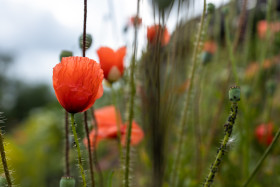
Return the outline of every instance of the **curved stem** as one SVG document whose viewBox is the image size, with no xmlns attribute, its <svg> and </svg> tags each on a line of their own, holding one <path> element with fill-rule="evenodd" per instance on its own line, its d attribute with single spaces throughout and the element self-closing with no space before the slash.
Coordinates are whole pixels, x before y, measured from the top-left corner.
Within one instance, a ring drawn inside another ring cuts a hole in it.
<svg viewBox="0 0 280 187">
<path fill-rule="evenodd" d="M 2 161 L 4 171 L 8 186 L 8 187 L 12 187 L 12 183 L 11 178 L 9 171 L 7 162 L 6 157 L 5 151 L 4 148 L 4 144 L 3 139 L 2 132 L 0 132 L 0 149 Z"/>
<path fill-rule="evenodd" d="M 131 92 L 130 101 L 129 111 L 128 130 L 126 137 L 126 147 L 125 164 L 125 168 L 124 185 L 122 186 L 127 187 L 131 186 L 130 185 L 129 181 L 129 177 L 130 171 L 129 173 L 130 163 L 130 147 L 131 135 L 132 123 L 134 112 L 134 108 L 133 110 L 134 104 L 134 99 L 136 91 L 135 89 L 134 74 L 136 61 L 137 43 L 137 39 L 138 31 L 137 27 L 134 27 L 134 49 L 133 54 L 131 67 L 130 74 L 130 88 Z M 137 12 L 136 17 L 139 17 L 139 14 L 140 0 L 137 0 Z"/>
<path fill-rule="evenodd" d="M 84 0 L 84 18 L 83 33 L 83 57 L 85 57 L 86 47 L 86 25 L 87 11 L 87 0 Z"/>
<path fill-rule="evenodd" d="M 68 113 L 69 112 L 65 111 L 65 168 L 66 176 L 70 176 L 69 161 L 69 120 Z"/>
<path fill-rule="evenodd" d="M 96 169 L 99 176 L 99 185 L 102 187 L 104 186 L 103 183 L 104 185 L 103 181 L 103 177 L 100 165 L 99 166 L 97 151 L 96 147 L 98 130 L 98 125 L 96 120 L 94 111 L 94 107 L 92 106 L 90 110 L 91 116 L 94 124 L 95 132 L 96 132 L 93 140 L 93 159 L 95 166 Z"/>
<path fill-rule="evenodd" d="M 268 155 L 270 153 L 272 149 L 275 145 L 280 135 L 280 128 L 279 128 L 271 144 L 270 145 L 265 151 L 261 158 L 258 162 L 252 173 L 251 173 L 249 177 L 246 181 L 243 186 L 244 187 L 248 186 L 248 185 L 250 182 L 254 177 L 257 172 L 260 168 L 262 164 Z"/>
<path fill-rule="evenodd" d="M 183 148 L 184 136 L 185 132 L 184 134 L 185 125 L 187 121 L 187 116 L 190 98 L 191 98 L 191 94 L 193 85 L 195 72 L 196 70 L 197 60 L 199 52 L 199 44 L 201 39 L 201 35 L 203 28 L 205 15 L 206 9 L 206 0 L 204 0 L 203 11 L 200 22 L 200 25 L 195 47 L 192 58 L 192 68 L 190 78 L 190 83 L 189 88 L 185 102 L 183 112 L 181 117 L 180 124 L 179 129 L 180 127 L 179 134 L 179 141 L 177 149 L 177 153 L 175 159 L 172 172 L 171 175 L 171 186 L 176 186 L 176 180 L 177 176 L 178 168 L 180 164 L 180 160 L 181 154 Z"/>
<path fill-rule="evenodd" d="M 233 126 L 236 119 L 238 106 L 236 102 L 233 102 L 231 108 L 231 114 L 228 119 L 228 123 L 224 124 L 225 130 L 224 138 L 219 149 L 218 150 L 214 163 L 211 166 L 210 171 L 205 182 L 203 186 L 206 187 L 210 187 L 213 182 L 215 175 L 218 170 L 220 164 L 227 148 L 228 142 L 230 137 L 232 133 Z"/>
<path fill-rule="evenodd" d="M 86 135 L 88 146 L 87 145 L 88 151 L 89 165 L 91 177 L 92 187 L 96 186 L 95 185 L 94 175 L 93 164 L 91 150 L 91 145 L 89 136 L 89 132 L 87 120 L 87 111 L 85 111 L 84 114 L 84 123 Z"/>
<path fill-rule="evenodd" d="M 86 187 L 86 185 L 85 172 L 82 165 L 82 160 L 80 147 L 78 139 L 76 130 L 75 125 L 74 115 L 75 114 L 71 113 L 71 124 L 74 137 L 77 151 L 78 157 L 78 162 L 82 178 L 83 182 L 83 187 Z"/>
</svg>

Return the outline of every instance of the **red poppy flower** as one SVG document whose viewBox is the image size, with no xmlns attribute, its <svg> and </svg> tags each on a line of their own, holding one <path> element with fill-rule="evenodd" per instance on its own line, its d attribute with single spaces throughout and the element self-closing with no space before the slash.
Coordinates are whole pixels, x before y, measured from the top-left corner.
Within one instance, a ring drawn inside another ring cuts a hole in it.
<svg viewBox="0 0 280 187">
<path fill-rule="evenodd" d="M 96 134 L 96 143 L 98 144 L 101 140 L 108 139 L 117 139 L 118 135 L 118 131 L 117 120 L 119 120 L 120 128 L 121 139 L 122 145 L 125 145 L 126 134 L 127 130 L 127 125 L 123 125 L 121 120 L 121 116 L 119 112 L 117 114 L 114 106 L 109 106 L 99 109 L 95 110 L 95 117 L 97 122 L 98 128 L 98 130 L 97 135 L 95 130 L 92 130 L 90 134 L 90 139 L 91 147 L 93 147 L 93 141 Z M 144 134 L 141 128 L 133 121 L 132 127 L 131 140 L 131 145 L 137 145 L 143 139 L 144 135 Z M 87 141 L 85 138 L 83 141 L 86 146 L 87 146 Z"/>
<path fill-rule="evenodd" d="M 142 18 L 135 16 L 134 16 L 130 18 L 130 21 L 131 25 L 139 27 L 142 23 Z"/>
<path fill-rule="evenodd" d="M 118 80 L 123 74 L 124 70 L 124 57 L 126 53 L 126 47 L 122 47 L 115 51 L 108 47 L 100 47 L 97 51 L 98 56 L 99 56 L 101 68 L 103 69 L 104 74 L 104 78 L 108 80 L 110 82 L 114 82 Z"/>
<path fill-rule="evenodd" d="M 66 57 L 61 59 L 63 60 L 53 68 L 53 85 L 57 99 L 63 108 L 70 113 L 74 113 L 86 111 L 88 109 L 94 104 L 95 100 L 101 97 L 103 93 L 102 81 L 103 79 L 103 73 L 100 65 L 93 60 L 86 57 Z"/>
<path fill-rule="evenodd" d="M 269 29 L 272 33 L 276 33 L 280 31 L 280 22 L 275 22 L 269 23 L 265 20 L 262 20 L 258 22 L 257 26 L 258 36 L 261 38 L 265 38 L 267 32 Z"/>
<path fill-rule="evenodd" d="M 162 29 L 160 25 L 154 25 L 152 26 L 147 28 L 147 38 L 149 43 L 155 45 L 156 43 L 157 38 L 159 37 L 158 35 L 160 34 L 160 30 Z M 164 32 L 161 37 L 160 40 L 161 46 L 165 46 L 169 43 L 170 37 L 170 35 L 166 27 L 164 27 Z"/>
<path fill-rule="evenodd" d="M 274 135 L 273 137 L 273 132 L 274 126 L 272 122 L 271 122 L 267 124 L 262 124 L 256 127 L 255 131 L 255 135 L 257 139 L 260 144 L 263 144 L 268 146 L 273 141 Z"/>
<path fill-rule="evenodd" d="M 204 51 L 206 51 L 212 54 L 214 54 L 216 52 L 217 46 L 215 42 L 210 40 L 211 41 L 207 41 L 204 43 L 203 50 Z"/>
</svg>

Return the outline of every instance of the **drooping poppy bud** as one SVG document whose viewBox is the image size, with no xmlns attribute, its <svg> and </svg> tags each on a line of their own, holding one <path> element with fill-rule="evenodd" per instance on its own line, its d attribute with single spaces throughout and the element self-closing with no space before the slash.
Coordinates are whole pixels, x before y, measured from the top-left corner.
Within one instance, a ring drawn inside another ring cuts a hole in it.
<svg viewBox="0 0 280 187">
<path fill-rule="evenodd" d="M 75 179 L 72 177 L 62 177 L 60 181 L 60 187 L 75 187 Z"/>
<path fill-rule="evenodd" d="M 170 35 L 166 27 L 165 28 L 164 26 L 163 33 L 161 33 L 162 27 L 159 25 L 154 25 L 147 28 L 147 38 L 149 43 L 153 45 L 155 45 L 157 41 L 158 38 L 161 44 L 161 46 L 166 46 L 169 42 L 170 39 Z M 161 36 L 158 35 L 160 34 Z M 162 38 L 159 38 L 160 37 Z"/>
<path fill-rule="evenodd" d="M 90 34 L 86 34 L 85 49 L 87 49 L 91 47 L 92 43 L 93 40 L 91 35 Z M 82 50 L 83 48 L 83 33 L 79 38 L 79 45 Z"/>
<path fill-rule="evenodd" d="M 273 141 L 274 135 L 273 137 L 273 132 L 274 126 L 272 122 L 271 122 L 267 124 L 260 124 L 260 125 L 256 127 L 255 131 L 255 135 L 257 139 L 257 141 L 261 144 L 268 145 L 266 146 L 271 145 L 269 144 Z"/>
<path fill-rule="evenodd" d="M 276 90 L 277 86 L 277 82 L 274 80 L 270 80 L 266 82 L 266 87 L 267 93 L 271 96 L 273 96 Z"/>
<path fill-rule="evenodd" d="M 61 50 L 60 57 L 60 61 L 61 61 L 63 57 L 68 57 L 73 56 L 73 55 L 72 51 L 63 50 L 62 52 Z"/>
<path fill-rule="evenodd" d="M 95 100 L 101 97 L 103 93 L 102 81 L 103 79 L 103 72 L 98 63 L 93 60 L 86 57 L 66 57 L 61 59 L 63 60 L 53 68 L 53 85 L 57 99 L 63 108 L 70 113 L 76 113 L 85 111 L 91 107 L 94 104 Z"/>
<path fill-rule="evenodd" d="M 110 82 L 111 83 L 112 83 L 118 80 L 122 77 L 124 70 L 124 59 L 126 52 L 126 47 L 122 47 L 115 51 L 112 49 L 108 47 L 100 47 L 97 51 L 97 53 L 99 57 L 101 67 L 103 70 L 104 74 L 104 78 Z"/>
<path fill-rule="evenodd" d="M 207 13 L 212 14 L 215 12 L 215 8 L 216 9 L 214 4 L 212 3 L 208 3 L 207 6 Z"/>
</svg>

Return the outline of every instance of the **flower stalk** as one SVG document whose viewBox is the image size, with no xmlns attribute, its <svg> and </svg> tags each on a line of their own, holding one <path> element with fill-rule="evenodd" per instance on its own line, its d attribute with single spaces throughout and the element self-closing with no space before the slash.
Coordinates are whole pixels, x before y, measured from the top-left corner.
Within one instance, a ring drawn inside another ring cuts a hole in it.
<svg viewBox="0 0 280 187">
<path fill-rule="evenodd" d="M 130 99 L 129 112 L 128 127 L 128 131 L 126 137 L 126 142 L 125 169 L 124 183 L 123 185 L 124 187 L 128 187 L 130 186 L 129 179 L 130 171 L 129 173 L 130 163 L 130 146 L 131 138 L 132 124 L 134 113 L 134 99 L 136 92 L 134 77 L 134 73 L 136 64 L 136 60 L 137 44 L 137 39 L 138 31 L 137 27 L 134 27 L 134 46 L 132 60 L 131 68 L 130 73 L 130 93 L 131 91 Z M 136 16 L 139 17 L 140 0 L 137 0 L 137 12 Z"/>
<path fill-rule="evenodd" d="M 231 136 L 233 128 L 233 126 L 235 122 L 238 110 L 238 106 L 237 103 L 240 99 L 240 91 L 239 87 L 231 87 L 229 93 L 229 97 L 232 103 L 231 106 L 231 113 L 228 119 L 228 121 L 224 126 L 224 137 L 220 147 L 217 152 L 217 154 L 215 160 L 211 166 L 210 171 L 205 182 L 203 186 L 206 187 L 210 187 L 214 180 L 215 175 L 218 170 L 221 163 L 223 157 L 227 149 L 229 140 Z"/>
<path fill-rule="evenodd" d="M 83 187 L 84 187 L 88 186 L 86 185 L 85 172 L 82 165 L 82 160 L 80 147 L 78 139 L 75 125 L 74 115 L 75 114 L 71 113 L 71 124 L 74 137 L 77 151 L 78 158 L 78 162 L 82 178 L 83 182 Z"/>
<path fill-rule="evenodd" d="M 66 176 L 70 177 L 68 176 L 70 176 L 69 161 L 69 118 L 68 113 L 69 112 L 65 111 L 65 172 Z"/>
<path fill-rule="evenodd" d="M 200 22 L 200 25 L 197 38 L 195 47 L 192 58 L 192 68 L 190 78 L 189 91 L 188 91 L 184 106 L 183 112 L 181 117 L 180 124 L 179 129 L 180 127 L 179 136 L 179 141 L 177 149 L 177 153 L 175 159 L 172 172 L 171 175 L 171 186 L 176 186 L 176 181 L 178 169 L 179 166 L 181 161 L 181 154 L 183 147 L 184 134 L 185 125 L 187 121 L 187 116 L 190 99 L 194 81 L 194 76 L 196 71 L 198 54 L 199 54 L 199 44 L 201 40 L 201 36 L 203 28 L 206 10 L 206 0 L 204 0 L 203 11 Z"/>
<path fill-rule="evenodd" d="M 4 145 L 2 132 L 0 132 L 0 150 L 2 162 L 5 175 L 7 181 L 8 187 L 12 187 L 12 183 L 10 173 L 8 167 L 6 156 L 4 148 Z"/>
</svg>

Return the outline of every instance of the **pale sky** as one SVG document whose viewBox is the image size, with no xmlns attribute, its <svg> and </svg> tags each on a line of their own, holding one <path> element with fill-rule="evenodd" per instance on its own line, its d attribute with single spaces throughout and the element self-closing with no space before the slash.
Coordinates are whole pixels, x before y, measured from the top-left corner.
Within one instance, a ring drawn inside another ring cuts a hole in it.
<svg viewBox="0 0 280 187">
<path fill-rule="evenodd" d="M 75 56 L 80 56 L 81 54 L 78 43 L 78 37 L 82 34 L 83 24 L 83 0 L 0 0 L 0 52 L 6 52 L 15 54 L 15 63 L 7 74 L 31 83 L 42 82 L 52 83 L 52 69 L 59 61 L 59 57 L 60 51 L 64 49 L 73 51 Z M 128 45 L 128 56 L 130 56 L 133 34 L 131 27 L 127 35 L 123 35 L 123 28 L 131 16 L 135 15 L 136 11 L 136 0 L 88 0 L 87 32 L 93 36 L 94 41 L 93 45 L 87 52 L 86 56 L 98 61 L 96 50 L 101 46 L 108 46 L 116 49 L 121 46 Z M 153 24 L 153 15 L 149 0 L 142 0 L 140 6 L 140 15 L 143 20 L 143 25 L 139 32 L 139 51 L 146 45 L 146 27 Z M 195 14 L 199 14 L 202 10 L 202 6 L 203 0 L 196 0 L 194 7 L 190 12 L 182 11 L 181 17 L 186 19 Z M 176 14 L 171 14 L 167 24 L 169 31 L 173 32 L 176 22 Z M 218 6 L 227 1 L 225 0 L 213 0 L 206 3 L 212 2 Z"/>
</svg>

